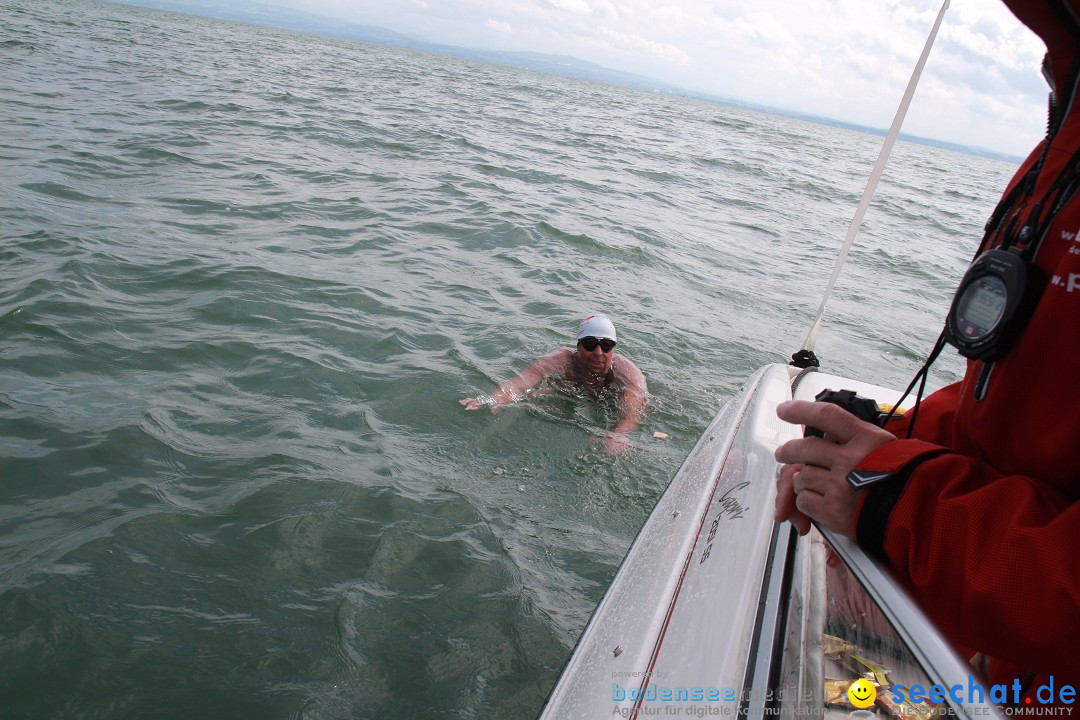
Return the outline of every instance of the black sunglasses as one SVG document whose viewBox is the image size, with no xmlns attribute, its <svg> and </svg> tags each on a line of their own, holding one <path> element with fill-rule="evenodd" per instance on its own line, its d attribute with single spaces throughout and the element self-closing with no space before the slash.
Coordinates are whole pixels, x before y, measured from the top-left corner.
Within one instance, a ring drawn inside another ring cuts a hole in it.
<svg viewBox="0 0 1080 720">
<path fill-rule="evenodd" d="M 583 347 L 586 352 L 593 352 L 599 344 L 605 354 L 611 352 L 616 346 L 616 341 L 608 338 L 598 338 L 590 336 L 579 339 L 578 343 Z"/>
</svg>

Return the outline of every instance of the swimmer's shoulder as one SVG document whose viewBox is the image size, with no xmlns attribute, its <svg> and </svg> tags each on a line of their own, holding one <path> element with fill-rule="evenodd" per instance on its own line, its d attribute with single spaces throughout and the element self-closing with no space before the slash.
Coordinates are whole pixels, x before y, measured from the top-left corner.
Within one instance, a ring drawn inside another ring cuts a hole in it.
<svg viewBox="0 0 1080 720">
<path fill-rule="evenodd" d="M 573 371 L 573 350 L 565 347 L 560 347 L 548 353 L 540 358 L 535 365 L 545 376 L 558 375 L 564 375 Z"/>
<path fill-rule="evenodd" d="M 622 355 L 616 355 L 612 362 L 612 371 L 615 377 L 616 381 L 625 386 L 636 387 L 641 389 L 647 391 L 645 376 L 635 363 L 628 358 Z"/>
</svg>

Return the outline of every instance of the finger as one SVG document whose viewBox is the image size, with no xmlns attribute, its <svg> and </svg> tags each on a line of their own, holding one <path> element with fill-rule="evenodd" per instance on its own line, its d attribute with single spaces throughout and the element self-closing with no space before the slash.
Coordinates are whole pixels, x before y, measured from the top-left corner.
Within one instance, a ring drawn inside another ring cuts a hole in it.
<svg viewBox="0 0 1080 720">
<path fill-rule="evenodd" d="M 853 533 L 854 516 L 857 499 L 854 493 L 847 489 L 829 490 L 823 494 L 813 490 L 805 490 L 796 494 L 796 508 L 804 515 L 814 520 L 827 529 L 851 537 Z"/>
<path fill-rule="evenodd" d="M 786 465 L 781 468 L 780 474 L 777 478 L 777 493 L 774 518 L 777 522 L 789 521 L 796 529 L 800 535 L 805 535 L 809 531 L 811 523 L 810 519 L 796 509 L 795 502 L 796 497 L 793 487 L 793 478 L 802 468 L 798 465 Z"/>
<path fill-rule="evenodd" d="M 796 511 L 795 502 L 794 476 L 802 466 L 798 465 L 782 465 L 777 480 L 777 492 L 775 500 L 775 508 L 774 519 L 779 522 L 785 521 Z"/>
<path fill-rule="evenodd" d="M 807 491 L 796 494 L 796 506 L 797 510 L 808 517 L 820 521 L 824 520 L 821 515 L 825 499 L 822 494 L 812 491 Z"/>
<path fill-rule="evenodd" d="M 807 437 L 787 441 L 778 447 L 774 453 L 774 457 L 778 462 L 793 464 L 809 464 L 827 468 L 832 467 L 837 456 L 837 444 L 829 439 L 814 437 Z"/>
<path fill-rule="evenodd" d="M 814 427 L 825 432 L 836 442 L 848 442 L 863 425 L 871 425 L 859 419 L 852 414 L 834 403 L 801 401 L 789 401 L 777 405 L 777 416 L 782 420 L 795 424 Z"/>
<path fill-rule="evenodd" d="M 795 527 L 799 535 L 805 536 L 810 530 L 812 522 L 810 518 L 801 512 L 798 512 L 788 519 L 794 528 Z"/>
<path fill-rule="evenodd" d="M 825 494 L 829 489 L 833 478 L 829 470 L 816 466 L 810 465 L 806 465 L 794 476 L 793 488 L 796 495 L 805 492 L 813 492 L 819 494 Z"/>
</svg>

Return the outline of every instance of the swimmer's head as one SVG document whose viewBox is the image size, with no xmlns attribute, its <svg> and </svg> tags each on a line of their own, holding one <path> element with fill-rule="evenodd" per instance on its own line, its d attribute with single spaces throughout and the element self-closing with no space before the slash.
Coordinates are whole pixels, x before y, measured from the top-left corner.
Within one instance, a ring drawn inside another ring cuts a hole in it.
<svg viewBox="0 0 1080 720">
<path fill-rule="evenodd" d="M 609 339 L 613 341 L 617 341 L 615 328 L 611 321 L 606 317 L 602 315 L 590 315 L 583 320 L 579 326 L 576 339 L 579 341 L 583 338 L 588 337 L 594 337 L 600 339 Z"/>
</svg>

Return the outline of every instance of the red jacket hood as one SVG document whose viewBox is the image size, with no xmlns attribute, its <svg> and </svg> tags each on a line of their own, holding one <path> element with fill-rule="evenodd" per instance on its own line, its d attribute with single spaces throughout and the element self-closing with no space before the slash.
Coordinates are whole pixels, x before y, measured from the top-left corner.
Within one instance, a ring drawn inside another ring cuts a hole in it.
<svg viewBox="0 0 1080 720">
<path fill-rule="evenodd" d="M 1080 44 L 1080 0 L 1003 0 L 1016 17 L 1042 39 L 1047 46 L 1053 76 L 1056 86 L 1060 89 L 1070 74 Z"/>
</svg>

